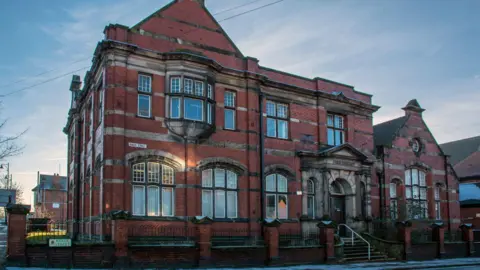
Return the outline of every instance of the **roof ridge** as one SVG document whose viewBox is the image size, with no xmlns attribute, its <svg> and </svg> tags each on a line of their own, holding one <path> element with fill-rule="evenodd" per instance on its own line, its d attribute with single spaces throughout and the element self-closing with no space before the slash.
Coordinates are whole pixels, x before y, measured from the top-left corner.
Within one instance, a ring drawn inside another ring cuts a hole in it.
<svg viewBox="0 0 480 270">
<path fill-rule="evenodd" d="M 450 141 L 445 143 L 439 144 L 443 146 L 446 145 L 457 143 L 470 140 L 478 139 L 480 140 L 480 135 L 478 136 L 470 137 L 457 140 L 453 141 Z M 479 142 L 479 147 L 480 145 L 480 141 Z"/>
<path fill-rule="evenodd" d="M 373 127 L 378 126 L 389 123 L 393 121 L 399 120 L 399 119 L 407 117 L 405 115 L 404 116 L 396 117 L 398 118 L 391 119 L 387 121 L 379 123 L 373 126 Z"/>
</svg>

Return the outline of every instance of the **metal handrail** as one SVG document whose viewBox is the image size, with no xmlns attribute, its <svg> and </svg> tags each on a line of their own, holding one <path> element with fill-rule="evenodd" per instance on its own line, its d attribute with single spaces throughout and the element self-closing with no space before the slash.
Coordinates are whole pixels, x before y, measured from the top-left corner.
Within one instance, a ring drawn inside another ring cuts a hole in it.
<svg viewBox="0 0 480 270">
<path fill-rule="evenodd" d="M 367 243 L 368 247 L 368 260 L 370 260 L 371 256 L 370 252 L 371 248 L 370 247 L 370 243 L 361 236 L 351 228 L 348 225 L 344 224 L 339 224 L 338 227 L 338 231 L 341 225 L 348 229 L 352 232 L 351 240 L 352 244 L 351 244 L 353 247 L 354 243 L 354 235 L 355 235 L 366 243 Z"/>
</svg>

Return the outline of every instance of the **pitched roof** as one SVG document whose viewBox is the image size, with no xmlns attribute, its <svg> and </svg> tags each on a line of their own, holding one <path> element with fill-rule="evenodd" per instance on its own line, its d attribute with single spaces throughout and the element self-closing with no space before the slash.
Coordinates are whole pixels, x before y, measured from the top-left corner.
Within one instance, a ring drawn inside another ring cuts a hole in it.
<svg viewBox="0 0 480 270">
<path fill-rule="evenodd" d="M 31 190 L 35 191 L 39 189 L 44 190 L 52 190 L 67 191 L 67 177 L 63 176 L 55 175 L 50 175 L 40 174 L 39 179 L 39 183 L 36 187 Z"/>
<path fill-rule="evenodd" d="M 473 137 L 459 140 L 446 143 L 439 145 L 445 153 L 450 156 L 450 161 L 454 166 L 460 162 L 465 159 L 473 153 L 480 150 L 480 136 L 476 136 L 478 137 Z"/>
<path fill-rule="evenodd" d="M 377 145 L 390 145 L 394 139 L 399 129 L 404 125 L 408 118 L 407 116 L 403 116 L 389 121 L 378 124 L 373 126 L 374 132 L 374 144 Z"/>
</svg>

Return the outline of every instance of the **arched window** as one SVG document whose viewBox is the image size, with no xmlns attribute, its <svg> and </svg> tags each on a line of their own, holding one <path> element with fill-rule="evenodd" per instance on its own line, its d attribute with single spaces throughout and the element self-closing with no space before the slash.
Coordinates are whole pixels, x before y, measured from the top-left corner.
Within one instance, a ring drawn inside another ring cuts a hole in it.
<svg viewBox="0 0 480 270">
<path fill-rule="evenodd" d="M 271 174 L 266 177 L 266 217 L 269 218 L 288 219 L 288 191 L 287 178 L 280 174 Z"/>
<path fill-rule="evenodd" d="M 441 185 L 437 184 L 435 187 L 434 191 L 435 207 L 435 212 L 436 218 L 437 220 L 441 220 L 441 199 L 440 195 L 441 189 Z"/>
<path fill-rule="evenodd" d="M 216 168 L 217 169 L 209 169 L 202 171 L 202 215 L 212 218 L 237 218 L 237 175 L 235 172 L 228 170 Z"/>
<path fill-rule="evenodd" d="M 133 215 L 140 216 L 174 216 L 174 169 L 168 166 L 157 162 L 140 162 L 142 163 L 137 163 L 132 166 L 132 181 L 133 185 L 132 192 L 132 203 Z"/>
<path fill-rule="evenodd" d="M 394 220 L 398 219 L 398 210 L 397 185 L 397 181 L 393 180 L 393 182 L 392 180 L 389 187 L 390 199 L 390 217 L 393 221 Z"/>
<path fill-rule="evenodd" d="M 313 218 L 315 218 L 315 184 L 313 180 L 311 179 L 310 178 L 307 182 L 307 213 L 308 217 Z"/>
<path fill-rule="evenodd" d="M 421 171 L 417 169 L 410 169 L 405 171 L 405 193 L 407 201 L 407 209 L 409 218 L 415 219 L 419 219 L 428 218 L 427 193 L 425 172 Z"/>
</svg>

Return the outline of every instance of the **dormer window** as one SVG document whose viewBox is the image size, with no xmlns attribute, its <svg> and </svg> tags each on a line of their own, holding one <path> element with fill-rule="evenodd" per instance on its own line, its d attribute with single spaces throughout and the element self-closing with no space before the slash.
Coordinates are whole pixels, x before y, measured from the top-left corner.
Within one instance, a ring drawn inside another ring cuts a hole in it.
<svg viewBox="0 0 480 270">
<path fill-rule="evenodd" d="M 207 130 L 213 125 L 214 113 L 214 102 L 213 84 L 204 79 L 184 76 L 172 76 L 169 80 L 169 91 L 167 91 L 168 99 L 168 126 L 171 131 L 180 136 L 195 137 Z"/>
</svg>

